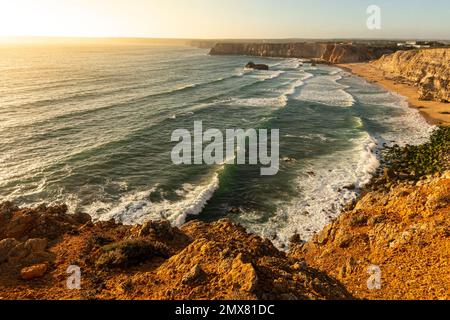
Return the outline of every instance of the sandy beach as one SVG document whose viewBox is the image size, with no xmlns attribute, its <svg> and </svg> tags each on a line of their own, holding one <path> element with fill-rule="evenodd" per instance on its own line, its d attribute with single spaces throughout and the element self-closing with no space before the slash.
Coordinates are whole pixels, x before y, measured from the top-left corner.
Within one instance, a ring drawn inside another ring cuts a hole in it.
<svg viewBox="0 0 450 320">
<path fill-rule="evenodd" d="M 424 101 L 419 99 L 419 94 L 417 88 L 411 85 L 404 83 L 399 83 L 398 80 L 393 80 L 386 76 L 384 72 L 376 68 L 369 63 L 355 63 L 353 64 L 339 64 L 338 66 L 351 72 L 354 74 L 364 78 L 373 83 L 377 83 L 390 91 L 395 92 L 403 96 L 407 97 L 410 106 L 419 109 L 421 113 L 430 123 L 437 125 L 443 125 L 447 126 L 450 125 L 450 104 L 433 101 Z"/>
</svg>

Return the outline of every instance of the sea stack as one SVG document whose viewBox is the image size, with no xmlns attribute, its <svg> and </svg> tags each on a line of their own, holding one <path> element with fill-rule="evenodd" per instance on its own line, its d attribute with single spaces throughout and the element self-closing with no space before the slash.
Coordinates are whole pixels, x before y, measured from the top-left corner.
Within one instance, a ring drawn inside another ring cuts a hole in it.
<svg viewBox="0 0 450 320">
<path fill-rule="evenodd" d="M 248 69 L 260 70 L 267 71 L 269 70 L 269 66 L 265 64 L 255 64 L 254 62 L 250 62 L 244 67 Z"/>
</svg>

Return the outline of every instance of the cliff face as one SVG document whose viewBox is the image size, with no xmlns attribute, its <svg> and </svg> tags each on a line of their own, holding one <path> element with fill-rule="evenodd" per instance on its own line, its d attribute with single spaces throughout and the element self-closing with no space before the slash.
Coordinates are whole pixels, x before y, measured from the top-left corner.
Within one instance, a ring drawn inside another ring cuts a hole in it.
<svg viewBox="0 0 450 320">
<path fill-rule="evenodd" d="M 450 171 L 439 177 L 430 177 L 413 185 L 403 182 L 395 185 L 388 191 L 384 190 L 370 192 L 361 199 L 353 210 L 343 214 L 332 224 L 327 227 L 310 242 L 292 249 L 291 254 L 294 258 L 303 259 L 311 266 L 320 270 L 341 281 L 348 290 L 360 299 L 434 299 L 450 299 L 450 225 L 449 217 L 450 211 Z M 368 290 L 369 270 L 371 265 L 373 270 L 379 269 L 380 287 L 375 290 Z"/>
<path fill-rule="evenodd" d="M 383 151 L 383 160 L 389 164 L 364 193 L 356 205 L 343 214 L 308 243 L 295 245 L 291 249 L 292 258 L 305 259 L 307 264 L 337 278 L 356 298 L 369 299 L 450 299 L 450 208 L 450 128 L 442 127 L 434 133 L 428 143 L 418 146 L 393 147 Z"/>
<path fill-rule="evenodd" d="M 430 49 L 407 51 L 399 51 L 393 54 L 387 55 L 372 63 L 373 66 L 386 72 L 393 77 L 400 77 L 419 88 L 420 99 L 425 100 L 431 100 L 443 102 L 450 102 L 450 48 Z"/>
<path fill-rule="evenodd" d="M 294 58 L 315 59 L 330 63 L 349 63 L 362 62 L 377 59 L 384 54 L 393 52 L 394 50 L 389 48 L 369 47 L 369 46 L 345 44 L 321 43 L 218 43 L 210 51 L 210 55 L 248 55 L 253 56 L 276 57 Z"/>
<path fill-rule="evenodd" d="M 190 222 L 180 229 L 171 227 L 168 221 L 150 222 L 142 226 L 123 226 L 112 221 L 93 223 L 87 215 L 67 215 L 65 206 L 51 207 L 41 206 L 34 209 L 21 209 L 9 203 L 0 204 L 0 299 L 118 299 L 123 300 L 146 299 L 168 300 L 193 299 L 240 299 L 348 299 L 352 297 L 340 283 L 323 273 L 310 268 L 300 261 L 292 259 L 274 247 L 270 241 L 247 233 L 243 228 L 224 220 L 209 224 L 201 222 Z M 68 266 L 77 265 L 81 270 L 81 290 L 67 290 Z"/>
</svg>

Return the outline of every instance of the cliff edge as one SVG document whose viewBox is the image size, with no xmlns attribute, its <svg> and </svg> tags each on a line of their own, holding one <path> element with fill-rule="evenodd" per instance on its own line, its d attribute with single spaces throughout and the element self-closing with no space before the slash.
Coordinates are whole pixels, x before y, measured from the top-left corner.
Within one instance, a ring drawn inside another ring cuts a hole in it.
<svg viewBox="0 0 450 320">
<path fill-rule="evenodd" d="M 441 48 L 437 49 L 426 49 L 407 51 L 399 51 L 393 54 L 385 55 L 378 60 L 370 63 L 375 67 L 385 72 L 387 76 L 399 78 L 400 81 L 405 81 L 417 87 L 419 91 L 419 99 L 427 101 L 437 101 L 446 103 L 450 102 L 450 48 Z"/>
<path fill-rule="evenodd" d="M 245 55 L 267 57 L 300 58 L 307 59 L 315 59 L 329 63 L 350 63 L 363 62 L 380 58 L 382 55 L 394 52 L 396 48 L 380 47 L 374 47 L 363 45 L 328 43 L 308 43 L 218 43 L 213 46 L 210 52 L 211 55 Z"/>
<path fill-rule="evenodd" d="M 57 300 L 61 299 L 130 300 L 142 299 L 159 300 L 217 300 L 247 300 L 348 299 L 352 297 L 339 282 L 278 250 L 270 241 L 248 233 L 241 227 L 224 220 L 208 224 L 201 222 L 190 222 L 180 229 L 172 227 L 167 221 L 150 221 L 144 225 L 126 226 L 111 221 L 93 223 L 88 215 L 68 215 L 66 206 L 47 207 L 43 205 L 33 209 L 19 208 L 10 203 L 2 203 L 0 209 L 0 299 L 43 299 Z M 67 287 L 67 282 L 74 267 L 80 269 L 80 290 Z"/>
</svg>

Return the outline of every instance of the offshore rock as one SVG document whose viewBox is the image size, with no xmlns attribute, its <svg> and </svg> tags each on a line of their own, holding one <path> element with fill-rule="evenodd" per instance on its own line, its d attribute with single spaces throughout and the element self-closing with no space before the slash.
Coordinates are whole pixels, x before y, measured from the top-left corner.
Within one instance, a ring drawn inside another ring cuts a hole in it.
<svg viewBox="0 0 450 320">
<path fill-rule="evenodd" d="M 265 64 L 256 64 L 253 62 L 249 62 L 245 67 L 245 68 L 250 69 L 265 71 L 267 71 L 269 70 L 269 66 Z"/>
</svg>

